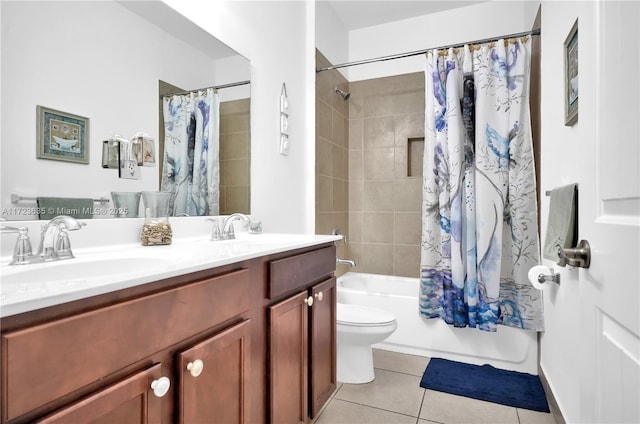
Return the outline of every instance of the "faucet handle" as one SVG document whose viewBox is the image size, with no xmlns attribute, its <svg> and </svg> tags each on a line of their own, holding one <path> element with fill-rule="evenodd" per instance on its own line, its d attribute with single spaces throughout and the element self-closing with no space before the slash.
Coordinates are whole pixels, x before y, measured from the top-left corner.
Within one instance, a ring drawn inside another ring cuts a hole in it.
<svg viewBox="0 0 640 424">
<path fill-rule="evenodd" d="M 30 239 L 28 233 L 28 228 L 23 226 L 18 228 L 19 234 L 14 247 L 14 251 L 12 260 L 9 265 L 20 264 L 24 264 L 29 263 L 32 256 L 32 247 Z"/>
<path fill-rule="evenodd" d="M 223 234 L 222 235 L 223 239 L 228 240 L 236 239 L 235 238 L 235 234 L 233 222 L 229 222 L 226 229 L 223 230 Z"/>
<path fill-rule="evenodd" d="M 249 233 L 252 234 L 258 234 L 262 233 L 262 222 L 260 221 L 250 221 L 249 224 Z"/>
<path fill-rule="evenodd" d="M 207 218 L 206 221 L 208 222 L 212 222 L 211 240 L 214 241 L 222 240 L 223 239 L 220 226 L 220 220 L 215 218 Z"/>
<path fill-rule="evenodd" d="M 59 259 L 69 259 L 74 258 L 71 248 L 69 236 L 67 229 L 62 225 L 60 231 L 58 238 L 56 242 L 56 251 Z"/>
<path fill-rule="evenodd" d="M 335 227 L 332 232 L 332 235 L 341 235 L 342 237 L 342 241 L 346 246 L 347 242 L 347 235 L 341 233 L 339 228 Z M 337 247 L 340 241 L 341 240 L 336 240 L 334 243 L 336 247 Z"/>
</svg>

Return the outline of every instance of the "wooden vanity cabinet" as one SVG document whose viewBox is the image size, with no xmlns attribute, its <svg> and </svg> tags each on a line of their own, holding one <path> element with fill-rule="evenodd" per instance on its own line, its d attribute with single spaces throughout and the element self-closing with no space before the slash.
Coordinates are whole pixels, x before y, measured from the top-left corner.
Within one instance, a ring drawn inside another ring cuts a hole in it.
<svg viewBox="0 0 640 424">
<path fill-rule="evenodd" d="M 268 293 L 273 301 L 268 308 L 269 315 L 269 423 L 306 423 L 311 418 L 315 418 L 336 388 L 336 280 L 333 274 L 335 270 L 335 246 L 329 246 L 318 250 L 269 262 Z"/>
<path fill-rule="evenodd" d="M 222 274 L 208 277 L 62 318 L 10 330 L 2 333 L 2 423 L 67 423 L 102 422 L 106 423 L 249 422 L 250 338 L 252 321 L 249 314 L 251 285 L 248 269 L 235 269 Z M 166 376 L 170 382 L 170 389 L 161 397 L 157 397 L 151 387 L 152 382 Z M 204 365 L 199 375 L 192 365 L 197 361 Z"/>
<path fill-rule="evenodd" d="M 318 414 L 336 387 L 335 246 L 330 242 L 200 271 L 0 319 L 1 356 L 0 361 L 0 424 L 45 423 L 281 423 L 307 422 Z M 164 396 L 158 398 L 150 386 L 162 377 L 170 379 L 170 387 Z"/>
</svg>

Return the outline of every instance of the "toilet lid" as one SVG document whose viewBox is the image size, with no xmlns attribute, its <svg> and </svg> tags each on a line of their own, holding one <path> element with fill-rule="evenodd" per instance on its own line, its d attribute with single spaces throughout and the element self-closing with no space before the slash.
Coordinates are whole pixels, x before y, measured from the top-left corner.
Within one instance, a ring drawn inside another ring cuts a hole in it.
<svg viewBox="0 0 640 424">
<path fill-rule="evenodd" d="M 337 303 L 337 322 L 341 324 L 366 326 L 367 325 L 377 325 L 390 323 L 396 320 L 396 317 L 391 313 L 381 309 L 360 305 Z"/>
</svg>

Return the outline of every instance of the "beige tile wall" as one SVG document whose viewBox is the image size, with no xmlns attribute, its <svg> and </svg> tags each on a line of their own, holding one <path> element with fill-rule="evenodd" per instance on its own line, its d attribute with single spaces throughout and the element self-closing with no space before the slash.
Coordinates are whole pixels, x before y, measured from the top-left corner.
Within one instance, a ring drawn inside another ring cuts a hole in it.
<svg viewBox="0 0 640 424">
<path fill-rule="evenodd" d="M 424 137 L 424 73 L 409 74 L 350 83 L 348 147 L 349 241 L 347 255 L 357 262 L 356 271 L 371 273 L 412 277 L 419 277 L 421 229 L 422 180 L 421 176 L 408 177 L 408 159 L 409 138 Z"/>
<path fill-rule="evenodd" d="M 348 202 L 348 173 L 349 162 L 348 147 L 349 111 L 348 102 L 335 92 L 336 87 L 345 91 L 349 90 L 347 80 L 336 70 L 320 72 L 316 74 L 316 220 L 316 234 L 331 234 L 334 228 L 338 229 L 349 237 Z M 320 52 L 316 51 L 316 66 L 330 66 L 329 62 Z M 348 260 L 344 243 L 339 243 L 337 251 L 337 256 Z M 349 270 L 346 266 L 339 266 L 335 274 L 340 275 Z"/>
<path fill-rule="evenodd" d="M 338 245 L 338 257 L 356 260 L 356 268 L 338 267 L 337 276 L 351 270 L 371 273 L 415 277 L 419 276 L 422 188 L 421 175 L 408 177 L 409 139 L 424 137 L 424 76 L 422 72 L 350 83 L 336 70 L 319 72 L 316 78 L 316 234 L 327 234 L 337 227 L 347 236 L 348 244 Z M 330 66 L 329 61 L 317 50 L 316 60 L 317 66 Z M 346 102 L 335 91 L 335 86 L 352 94 Z"/>
<path fill-rule="evenodd" d="M 235 212 L 250 213 L 250 98 L 232 101 L 222 102 L 220 108 L 220 214 L 230 214 Z"/>
</svg>

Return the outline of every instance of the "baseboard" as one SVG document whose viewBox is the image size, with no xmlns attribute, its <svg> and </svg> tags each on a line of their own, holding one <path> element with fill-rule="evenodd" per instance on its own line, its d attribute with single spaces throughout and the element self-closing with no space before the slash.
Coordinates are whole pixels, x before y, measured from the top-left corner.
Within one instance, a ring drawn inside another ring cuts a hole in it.
<svg viewBox="0 0 640 424">
<path fill-rule="evenodd" d="M 549 404 L 550 411 L 554 418 L 556 424 L 566 424 L 566 421 L 563 416 L 560 410 L 559 406 L 546 377 L 542 368 L 538 364 L 538 373 L 539 377 L 544 389 L 547 400 Z"/>
</svg>

